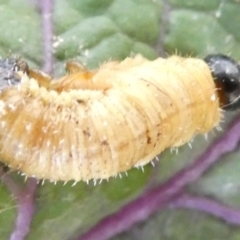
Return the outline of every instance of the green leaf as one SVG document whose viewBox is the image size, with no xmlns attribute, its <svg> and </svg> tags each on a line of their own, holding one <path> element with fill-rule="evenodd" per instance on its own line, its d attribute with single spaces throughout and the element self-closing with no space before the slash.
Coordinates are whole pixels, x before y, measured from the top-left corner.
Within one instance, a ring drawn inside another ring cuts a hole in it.
<svg viewBox="0 0 240 240">
<path fill-rule="evenodd" d="M 57 69 L 56 73 L 62 72 L 63 64 L 69 59 L 79 59 L 90 68 L 97 68 L 102 62 L 112 59 L 122 59 L 136 53 L 140 53 L 150 59 L 156 58 L 159 52 L 173 53 L 177 52 L 183 55 L 199 56 L 203 57 L 211 53 L 222 53 L 231 54 L 235 59 L 240 59 L 240 33 L 239 28 L 240 5 L 238 1 L 198 0 L 169 0 L 166 7 L 166 1 L 160 0 L 59 0 L 54 2 L 53 19 L 55 37 L 53 45 Z M 141 170 L 133 169 L 128 172 L 128 176 L 116 177 L 95 185 L 92 181 L 88 184 L 80 182 L 72 188 L 72 182 L 67 183 L 64 187 L 62 182 L 55 184 L 46 182 L 43 186 L 39 185 L 36 201 L 36 211 L 27 240 L 35 239 L 39 240 L 48 239 L 54 240 L 65 239 L 73 239 L 94 225 L 97 221 L 114 212 L 119 210 L 123 205 L 136 198 L 146 189 L 161 183 L 171 177 L 179 170 L 185 167 L 195 159 L 220 133 L 210 133 L 208 142 L 201 136 L 195 138 L 191 148 L 187 146 L 180 147 L 178 155 L 167 150 L 160 155 L 160 161 L 153 169 L 150 164 L 144 168 L 144 174 Z M 192 239 L 196 240 L 209 239 L 227 239 L 234 240 L 240 238 L 239 229 L 229 226 L 223 222 L 204 213 L 187 210 L 164 209 L 152 216 L 145 222 L 114 238 L 115 239 Z M 32 1 L 0 0 L 0 54 L 5 58 L 10 50 L 13 54 L 20 55 L 29 62 L 31 66 L 42 66 L 43 43 L 40 13 Z M 239 206 L 239 184 L 240 180 L 239 167 L 239 150 L 228 156 L 200 179 L 190 185 L 188 190 L 199 195 L 207 195 L 233 206 Z M 16 203 L 11 194 L 2 183 L 0 190 L 0 211 L 1 239 L 8 239 L 14 224 L 17 214 Z M 224 130 L 233 117 L 225 113 L 225 123 L 221 124 Z M 24 184 L 24 179 L 16 174 L 12 174 L 14 180 L 20 184 Z"/>
</svg>

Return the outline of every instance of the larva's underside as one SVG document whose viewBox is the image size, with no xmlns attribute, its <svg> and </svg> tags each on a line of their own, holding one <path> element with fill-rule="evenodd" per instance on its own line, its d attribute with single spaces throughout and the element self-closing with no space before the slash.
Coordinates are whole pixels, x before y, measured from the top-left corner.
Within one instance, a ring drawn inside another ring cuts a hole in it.
<svg viewBox="0 0 240 240">
<path fill-rule="evenodd" d="M 54 80 L 44 84 L 22 73 L 19 85 L 8 87 L 0 93 L 0 159 L 14 169 L 20 170 L 28 176 L 55 181 L 105 179 L 127 170 L 134 166 L 145 165 L 166 148 L 179 146 L 187 142 L 197 133 L 206 133 L 218 124 L 220 117 L 219 104 L 210 70 L 206 63 L 200 59 L 182 58 L 175 56 L 168 59 L 160 58 L 154 61 L 149 61 L 138 55 L 133 58 L 128 58 L 121 62 L 109 62 L 102 65 L 98 70 L 91 72 L 79 72 L 70 74 L 58 80 Z"/>
</svg>

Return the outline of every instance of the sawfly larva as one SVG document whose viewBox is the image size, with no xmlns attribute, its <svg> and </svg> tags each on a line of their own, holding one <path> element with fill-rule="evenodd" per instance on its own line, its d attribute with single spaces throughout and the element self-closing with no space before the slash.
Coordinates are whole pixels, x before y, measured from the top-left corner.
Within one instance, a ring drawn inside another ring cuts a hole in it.
<svg viewBox="0 0 240 240">
<path fill-rule="evenodd" d="M 13 169 L 19 170 L 28 176 L 33 176 L 39 179 L 49 179 L 53 181 L 64 180 L 87 181 L 91 179 L 105 179 L 136 166 L 145 165 L 166 148 L 179 146 L 189 141 L 194 135 L 206 133 L 218 125 L 221 117 L 220 106 L 224 109 L 235 109 L 239 107 L 240 85 L 239 81 L 240 73 L 239 65 L 232 59 L 223 55 L 210 55 L 203 60 L 194 58 L 185 58 L 174 56 L 167 59 L 159 58 L 153 61 L 149 61 L 138 55 L 132 58 L 126 58 L 123 62 L 111 61 L 103 64 L 99 69 L 91 71 L 86 70 L 82 66 L 72 62 L 68 64 L 69 74 L 57 80 L 52 79 L 47 75 L 28 69 L 27 64 L 18 59 L 10 58 L 1 60 L 0 65 L 0 155 L 1 161 Z"/>
</svg>

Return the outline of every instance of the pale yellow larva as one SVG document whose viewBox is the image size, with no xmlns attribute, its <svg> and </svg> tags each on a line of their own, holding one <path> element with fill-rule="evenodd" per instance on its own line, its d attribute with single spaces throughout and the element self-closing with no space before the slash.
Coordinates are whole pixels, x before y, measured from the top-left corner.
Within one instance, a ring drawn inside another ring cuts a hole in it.
<svg viewBox="0 0 240 240">
<path fill-rule="evenodd" d="M 90 72 L 81 71 L 72 73 L 58 80 L 44 82 L 21 73 L 20 84 L 5 88 L 0 94 L 0 157 L 2 161 L 14 169 L 20 170 L 28 176 L 34 176 L 39 179 L 48 179 L 55 181 L 102 179 L 108 178 L 136 166 L 145 165 L 166 148 L 179 146 L 189 141 L 195 134 L 207 132 L 219 123 L 220 118 L 219 103 L 210 69 L 203 60 L 173 56 L 167 59 L 159 58 L 154 61 L 149 61 L 138 55 L 133 58 L 128 58 L 121 62 L 109 62 L 102 65 L 98 70 Z"/>
</svg>

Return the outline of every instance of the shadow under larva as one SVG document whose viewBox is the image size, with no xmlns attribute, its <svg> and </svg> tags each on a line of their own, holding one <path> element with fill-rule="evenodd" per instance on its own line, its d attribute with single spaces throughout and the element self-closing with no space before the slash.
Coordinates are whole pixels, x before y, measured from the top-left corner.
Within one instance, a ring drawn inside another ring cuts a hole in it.
<svg viewBox="0 0 240 240">
<path fill-rule="evenodd" d="M 91 179 L 105 179 L 136 166 L 145 165 L 166 148 L 179 146 L 187 142 L 196 134 L 202 134 L 208 132 L 219 123 L 221 116 L 221 108 L 228 110 L 239 108 L 240 90 L 239 86 L 240 70 L 239 65 L 232 59 L 221 54 L 207 56 L 204 60 L 193 58 L 185 58 L 174 56 L 167 59 L 159 58 L 153 61 L 149 61 L 139 55 L 120 62 L 111 61 L 104 64 L 97 70 L 89 71 L 82 67 L 79 63 L 69 62 L 67 66 L 69 74 L 56 80 L 43 73 L 29 69 L 26 63 L 20 59 L 10 58 L 0 60 L 0 159 L 11 168 L 21 171 L 28 176 L 33 176 L 39 179 L 87 181 Z"/>
</svg>

